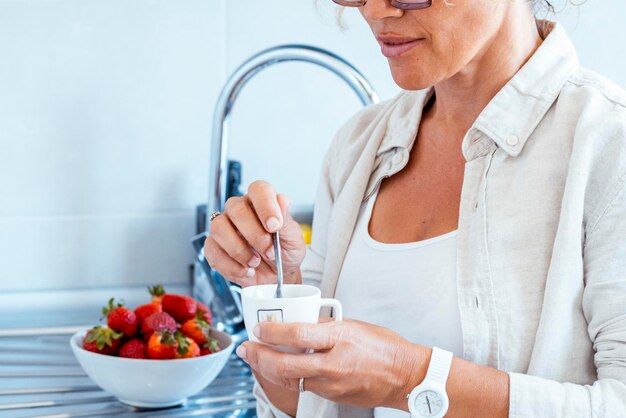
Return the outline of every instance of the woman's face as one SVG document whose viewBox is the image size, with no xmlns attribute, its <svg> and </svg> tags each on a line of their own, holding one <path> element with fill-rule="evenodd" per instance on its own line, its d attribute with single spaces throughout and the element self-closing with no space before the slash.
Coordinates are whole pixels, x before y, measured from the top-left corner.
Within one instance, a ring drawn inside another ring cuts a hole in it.
<svg viewBox="0 0 626 418">
<path fill-rule="evenodd" d="M 369 0 L 364 6 L 360 7 L 360 11 L 381 46 L 381 52 L 387 57 L 393 78 L 400 87 L 407 90 L 417 90 L 432 86 L 443 80 L 448 79 L 463 70 L 482 53 L 496 36 L 506 16 L 508 5 L 520 0 L 447 0 L 434 0 L 431 7 L 419 10 L 400 10 L 391 6 L 389 0 Z"/>
</svg>

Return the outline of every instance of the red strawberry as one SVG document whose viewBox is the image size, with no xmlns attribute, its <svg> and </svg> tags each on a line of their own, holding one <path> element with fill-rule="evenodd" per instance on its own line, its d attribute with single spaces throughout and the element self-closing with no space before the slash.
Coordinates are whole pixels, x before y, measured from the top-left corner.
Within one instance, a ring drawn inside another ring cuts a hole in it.
<svg viewBox="0 0 626 418">
<path fill-rule="evenodd" d="M 104 307 L 102 311 L 103 315 L 107 317 L 107 325 L 114 330 L 122 333 L 127 337 L 132 337 L 137 333 L 138 323 L 137 317 L 133 311 L 123 306 L 123 303 L 119 303 L 114 307 L 114 298 L 111 298 L 108 303 L 108 307 Z"/>
<path fill-rule="evenodd" d="M 209 323 L 205 319 L 204 313 L 198 309 L 197 313 L 195 318 L 189 320 L 182 324 L 181 329 L 182 333 L 194 340 L 197 343 L 201 345 L 205 343 L 209 337 L 210 331 L 210 327 Z"/>
<path fill-rule="evenodd" d="M 119 355 L 120 357 L 142 359 L 147 359 L 147 344 L 140 339 L 134 338 L 127 342 L 120 348 Z"/>
<path fill-rule="evenodd" d="M 198 357 L 200 354 L 200 349 L 198 345 L 195 341 L 190 338 L 185 336 L 178 332 L 175 335 L 178 345 L 175 358 L 187 358 Z"/>
<path fill-rule="evenodd" d="M 152 314 L 158 312 L 162 312 L 162 307 L 160 302 L 149 302 L 151 303 L 144 304 L 137 307 L 134 311 L 136 315 L 139 322 L 140 323 L 146 318 Z"/>
<path fill-rule="evenodd" d="M 196 303 L 193 298 L 188 296 L 171 294 L 164 294 L 161 300 L 163 311 L 168 313 L 179 323 L 183 323 L 195 317 L 197 309 Z"/>
<path fill-rule="evenodd" d="M 83 348 L 88 351 L 101 354 L 114 356 L 118 353 L 121 343 L 122 334 L 111 329 L 99 326 L 94 327 L 88 331 L 83 341 Z"/>
<path fill-rule="evenodd" d="M 151 315 L 143 319 L 141 326 L 141 330 L 144 334 L 144 340 L 148 341 L 154 332 L 166 331 L 170 331 L 172 333 L 176 331 L 177 327 L 176 321 L 170 315 L 165 312 L 159 312 L 151 314 Z"/>
<path fill-rule="evenodd" d="M 210 310 L 207 305 L 203 304 L 203 303 L 196 300 L 197 309 L 197 313 L 199 311 L 203 313 L 205 319 L 211 326 L 212 322 L 212 314 Z"/>
<path fill-rule="evenodd" d="M 148 352 L 148 358 L 153 359 L 171 359 L 175 358 L 178 345 L 173 333 L 167 331 L 162 332 L 157 332 L 153 333 L 149 340 L 147 352 Z"/>
<path fill-rule="evenodd" d="M 148 292 L 149 290 L 150 295 L 152 295 L 152 301 L 155 302 L 159 302 L 160 304 L 162 296 L 165 294 L 165 290 L 162 284 L 158 284 L 158 285 L 150 287 L 148 287 Z"/>
<path fill-rule="evenodd" d="M 213 338 L 209 338 L 209 340 L 200 346 L 201 352 L 200 350 L 200 355 L 206 355 L 220 351 L 221 349 L 219 341 Z"/>
</svg>

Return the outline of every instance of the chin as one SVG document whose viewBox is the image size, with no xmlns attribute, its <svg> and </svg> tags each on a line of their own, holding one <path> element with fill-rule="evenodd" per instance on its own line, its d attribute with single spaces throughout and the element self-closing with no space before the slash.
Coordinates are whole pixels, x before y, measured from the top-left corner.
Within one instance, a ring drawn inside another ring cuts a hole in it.
<svg viewBox="0 0 626 418">
<path fill-rule="evenodd" d="M 404 90 L 421 90 L 434 86 L 438 80 L 424 69 L 419 67 L 415 68 L 395 68 L 390 62 L 390 68 L 392 77 L 397 85 Z"/>
</svg>

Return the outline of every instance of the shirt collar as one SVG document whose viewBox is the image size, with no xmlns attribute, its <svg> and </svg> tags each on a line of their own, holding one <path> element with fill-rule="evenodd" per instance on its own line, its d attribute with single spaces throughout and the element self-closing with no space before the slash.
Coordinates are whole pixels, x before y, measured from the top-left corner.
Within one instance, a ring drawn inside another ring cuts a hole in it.
<svg viewBox="0 0 626 418">
<path fill-rule="evenodd" d="M 388 120 L 385 135 L 377 152 L 377 157 L 395 148 L 410 149 L 416 137 L 418 128 L 421 120 L 423 109 L 431 98 L 434 91 L 432 88 L 415 91 L 404 91 L 391 112 Z"/>
<path fill-rule="evenodd" d="M 520 154 L 529 138 L 555 101 L 569 78 L 579 66 L 578 58 L 574 46 L 560 23 L 548 23 L 548 33 L 541 45 L 528 61 L 496 95 L 481 113 L 464 139 L 462 147 L 467 160 L 473 152 L 472 147 L 479 145 L 472 140 L 476 135 L 475 130 L 481 131 L 492 139 L 497 145 L 511 156 L 516 157 Z"/>
<path fill-rule="evenodd" d="M 491 138 L 497 145 L 511 156 L 518 157 L 532 133 L 555 101 L 567 80 L 579 65 L 578 59 L 574 46 L 560 23 L 545 22 L 549 32 L 540 46 L 528 61 L 486 106 L 463 139 L 462 148 L 465 158 L 469 161 L 482 153 L 485 148 L 483 141 L 476 141 L 479 131 Z M 387 130 L 376 155 L 379 156 L 395 148 L 410 149 L 416 137 L 423 109 L 432 96 L 434 89 L 430 88 L 424 90 L 403 92 L 389 116 Z M 540 20 L 539 25 L 545 23 Z"/>
</svg>

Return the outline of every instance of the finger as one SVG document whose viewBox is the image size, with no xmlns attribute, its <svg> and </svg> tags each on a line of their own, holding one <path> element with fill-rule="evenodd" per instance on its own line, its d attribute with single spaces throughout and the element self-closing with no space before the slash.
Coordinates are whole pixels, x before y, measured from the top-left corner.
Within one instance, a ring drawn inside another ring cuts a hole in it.
<svg viewBox="0 0 626 418">
<path fill-rule="evenodd" d="M 281 243 L 283 243 L 283 250 L 294 250 L 304 245 L 304 241 L 301 227 L 293 218 L 289 212 L 289 208 L 291 204 L 287 196 L 279 194 L 277 198 L 283 217 L 283 225 L 280 231 Z"/>
<path fill-rule="evenodd" d="M 282 194 L 278 194 L 277 197 L 277 201 L 281 211 L 282 216 L 285 221 L 290 217 L 288 210 L 291 204 L 290 200 L 287 196 Z M 286 224 L 286 222 L 283 223 Z M 284 229 L 284 224 L 283 227 Z"/>
<path fill-rule="evenodd" d="M 271 233 L 280 230 L 283 224 L 283 216 L 280 205 L 279 206 L 276 194 L 273 188 L 269 183 L 262 181 L 255 181 L 250 186 L 248 190 L 248 197 L 250 200 L 259 219 L 266 230 Z"/>
<path fill-rule="evenodd" d="M 246 286 L 254 284 L 256 274 L 255 269 L 243 266 L 227 254 L 215 240 L 213 236 L 209 236 L 205 241 L 204 248 L 204 254 L 207 261 L 211 268 L 219 273 L 225 278 L 242 286 Z"/>
<path fill-rule="evenodd" d="M 261 259 L 239 233 L 227 214 L 225 213 L 215 218 L 211 225 L 211 236 L 222 249 L 232 258 L 238 262 L 243 266 L 251 268 L 255 268 L 259 266 Z"/>
<path fill-rule="evenodd" d="M 270 261 L 274 260 L 273 242 L 271 236 L 265 229 L 259 220 L 248 198 L 231 198 L 226 203 L 225 208 L 225 212 L 238 232 L 254 251 L 256 251 L 256 255 L 262 254 L 264 258 Z M 258 258 L 254 260 L 257 262 L 256 266 L 249 266 L 256 268 L 262 259 Z"/>
<path fill-rule="evenodd" d="M 280 345 L 303 349 L 326 350 L 332 349 L 336 344 L 340 337 L 342 330 L 341 322 L 329 322 L 316 324 L 300 323 L 268 323 L 259 323 L 254 330 L 254 334 L 262 341 L 269 344 Z"/>
<path fill-rule="evenodd" d="M 324 354 L 319 353 L 305 354 L 298 354 L 279 352 L 263 344 L 259 344 L 250 342 L 244 342 L 237 350 L 237 354 L 256 371 L 274 383 L 284 385 L 292 385 L 284 380 L 296 380 L 296 389 L 299 377 L 315 377 L 323 375 L 325 369 L 324 364 Z"/>
</svg>

